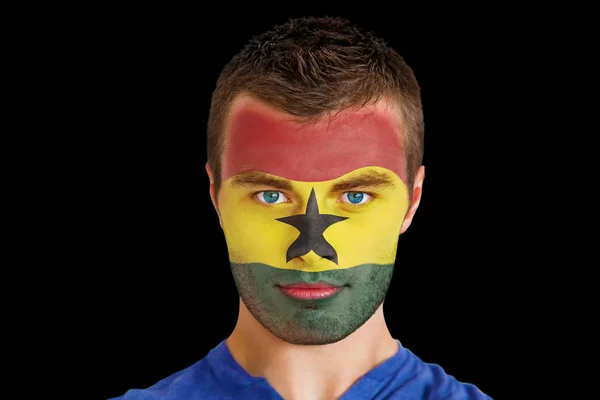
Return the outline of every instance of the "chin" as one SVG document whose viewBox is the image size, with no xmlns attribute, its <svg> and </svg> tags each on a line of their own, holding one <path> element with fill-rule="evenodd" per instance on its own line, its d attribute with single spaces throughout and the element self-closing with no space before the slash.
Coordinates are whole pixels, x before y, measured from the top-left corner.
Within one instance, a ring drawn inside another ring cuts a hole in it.
<svg viewBox="0 0 600 400">
<path fill-rule="evenodd" d="M 353 314 L 341 316 L 334 316 L 319 312 L 298 315 L 294 318 L 290 316 L 283 318 L 279 315 L 270 313 L 263 309 L 257 308 L 251 306 L 247 308 L 257 321 L 267 330 L 280 339 L 288 343 L 298 345 L 312 346 L 332 344 L 340 341 L 349 336 L 362 326 L 366 321 L 370 319 L 377 309 L 378 305 L 373 304 L 371 309 L 367 311 L 363 309 L 361 314 Z"/>
<path fill-rule="evenodd" d="M 316 346 L 332 344 L 340 341 L 344 339 L 354 332 L 349 332 L 342 335 L 333 335 L 325 333 L 314 334 L 308 334 L 304 332 L 295 334 L 291 333 L 287 333 L 283 335 L 276 334 L 275 332 L 271 332 L 280 339 L 288 343 L 296 345 L 309 346 Z"/>
</svg>

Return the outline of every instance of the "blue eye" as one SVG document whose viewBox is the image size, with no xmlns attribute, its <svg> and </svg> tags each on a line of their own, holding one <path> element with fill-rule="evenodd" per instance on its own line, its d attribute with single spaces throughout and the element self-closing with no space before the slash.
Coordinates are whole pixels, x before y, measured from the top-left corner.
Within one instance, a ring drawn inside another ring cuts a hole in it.
<svg viewBox="0 0 600 400">
<path fill-rule="evenodd" d="M 269 203 L 275 203 L 279 198 L 279 192 L 269 191 L 265 191 L 267 192 L 263 192 L 263 196 L 262 196 L 265 201 Z"/>
<path fill-rule="evenodd" d="M 355 193 L 356 192 L 349 192 L 348 195 L 348 199 L 353 203 L 360 203 L 364 197 L 364 194 L 359 192 Z"/>
<path fill-rule="evenodd" d="M 348 203 L 357 205 L 359 204 L 363 204 L 369 201 L 372 197 L 372 196 L 366 193 L 362 192 L 345 192 L 341 197 L 341 201 Z"/>
<path fill-rule="evenodd" d="M 287 198 L 281 192 L 277 191 L 263 191 L 256 194 L 255 196 L 260 202 L 268 204 L 276 204 L 283 203 L 287 202 Z"/>
</svg>

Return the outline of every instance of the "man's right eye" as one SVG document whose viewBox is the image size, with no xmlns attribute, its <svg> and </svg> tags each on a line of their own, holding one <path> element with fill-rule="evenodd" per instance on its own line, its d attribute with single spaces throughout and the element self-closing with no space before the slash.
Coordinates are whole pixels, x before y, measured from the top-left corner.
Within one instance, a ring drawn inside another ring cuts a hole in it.
<svg viewBox="0 0 600 400">
<path fill-rule="evenodd" d="M 255 198 L 260 202 L 271 205 L 272 204 L 277 204 L 284 203 L 289 201 L 285 195 L 279 191 L 262 191 L 255 194 Z"/>
</svg>

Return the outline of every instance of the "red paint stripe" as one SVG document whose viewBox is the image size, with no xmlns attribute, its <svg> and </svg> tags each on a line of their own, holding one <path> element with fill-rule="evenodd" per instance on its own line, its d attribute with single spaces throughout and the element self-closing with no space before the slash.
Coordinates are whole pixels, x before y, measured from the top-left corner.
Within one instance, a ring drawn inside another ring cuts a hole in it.
<svg viewBox="0 0 600 400">
<path fill-rule="evenodd" d="M 334 179 L 358 168 L 369 166 L 380 166 L 395 172 L 405 182 L 405 163 L 399 138 L 397 123 L 390 115 L 363 111 L 341 114 L 331 120 L 308 125 L 304 125 L 283 119 L 281 117 L 258 108 L 245 107 L 232 115 L 223 160 L 223 179 L 227 179 L 240 171 L 253 169 L 297 181 L 321 181 Z"/>
</svg>

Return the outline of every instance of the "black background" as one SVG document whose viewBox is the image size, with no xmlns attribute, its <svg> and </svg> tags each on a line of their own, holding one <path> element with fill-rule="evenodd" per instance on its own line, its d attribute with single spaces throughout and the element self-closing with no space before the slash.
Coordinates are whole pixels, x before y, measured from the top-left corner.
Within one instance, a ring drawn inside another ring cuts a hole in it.
<svg viewBox="0 0 600 400">
<path fill-rule="evenodd" d="M 210 97 L 221 68 L 253 36 L 296 16 L 340 15 L 383 37 L 402 55 L 414 71 L 422 89 L 426 138 L 424 163 L 426 170 L 422 201 L 410 229 L 400 238 L 395 275 L 384 306 L 387 323 L 394 337 L 423 360 L 438 364 L 461 381 L 472 383 L 491 396 L 499 396 L 510 373 L 501 364 L 511 353 L 504 343 L 516 334 L 517 317 L 509 313 L 510 294 L 505 290 L 506 277 L 519 273 L 514 261 L 527 245 L 527 226 L 515 230 L 510 221 L 520 207 L 515 161 L 520 155 L 507 139 L 514 133 L 515 120 L 509 118 L 520 82 L 513 79 L 515 70 L 522 68 L 515 55 L 519 50 L 503 17 L 491 11 L 479 12 L 476 17 L 461 9 L 397 10 L 363 7 L 350 10 L 346 8 L 281 10 L 255 5 L 241 9 L 231 4 L 231 10 L 176 10 L 172 9 L 100 10 L 78 20 L 74 30 L 69 30 L 72 82 L 72 123 L 79 133 L 69 140 L 69 154 L 55 161 L 64 167 L 62 180 L 72 195 L 65 197 L 70 233 L 60 246 L 78 271 L 68 276 L 76 281 L 77 301 L 69 300 L 77 328 L 70 335 L 85 339 L 78 368 L 89 371 L 80 382 L 98 398 L 117 396 L 132 388 L 145 388 L 198 360 L 232 332 L 237 316 L 238 299 L 228 263 L 226 244 L 208 193 L 205 137 Z"/>
</svg>

